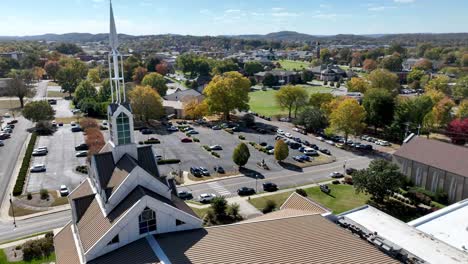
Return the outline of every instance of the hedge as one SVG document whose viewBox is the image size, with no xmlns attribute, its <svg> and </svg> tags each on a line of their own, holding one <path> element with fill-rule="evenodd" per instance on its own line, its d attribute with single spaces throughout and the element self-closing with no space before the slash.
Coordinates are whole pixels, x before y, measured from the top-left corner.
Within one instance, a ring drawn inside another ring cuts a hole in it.
<svg viewBox="0 0 468 264">
<path fill-rule="evenodd" d="M 237 137 L 241 140 L 245 140 L 246 139 L 245 136 L 241 135 L 240 135 Z"/>
<path fill-rule="evenodd" d="M 156 163 L 158 163 L 158 165 L 171 164 L 176 164 L 180 163 L 180 159 L 167 159 L 165 160 L 160 160 Z"/>
<path fill-rule="evenodd" d="M 13 194 L 14 196 L 18 196 L 22 194 L 26 178 L 29 168 L 33 150 L 37 139 L 37 135 L 36 133 L 32 133 L 31 138 L 28 144 L 27 148 L 17 179 L 14 187 Z"/>
<path fill-rule="evenodd" d="M 220 155 L 216 152 L 212 151 L 211 154 L 216 157 L 219 158 L 220 158 Z"/>
</svg>

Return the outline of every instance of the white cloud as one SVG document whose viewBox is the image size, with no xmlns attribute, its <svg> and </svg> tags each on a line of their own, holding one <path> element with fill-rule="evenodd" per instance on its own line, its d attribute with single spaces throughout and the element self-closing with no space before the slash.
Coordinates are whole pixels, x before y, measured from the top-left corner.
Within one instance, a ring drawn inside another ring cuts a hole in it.
<svg viewBox="0 0 468 264">
<path fill-rule="evenodd" d="M 377 11 L 375 12 L 383 11 L 391 9 L 395 9 L 397 7 L 393 6 L 372 6 L 374 7 L 369 7 L 368 10 L 371 11 Z"/>
<path fill-rule="evenodd" d="M 272 13 L 272 16 L 277 17 L 296 17 L 301 16 L 301 14 L 292 12 L 275 12 L 277 13 Z"/>
<path fill-rule="evenodd" d="M 399 3 L 413 3 L 417 0 L 394 0 L 394 2 Z"/>
<path fill-rule="evenodd" d="M 276 12 L 285 10 L 285 8 L 281 7 L 274 7 L 273 6 L 272 11 L 275 11 Z"/>
<path fill-rule="evenodd" d="M 228 9 L 223 12 L 228 13 L 238 13 L 242 11 L 238 9 L 237 9 Z"/>
</svg>

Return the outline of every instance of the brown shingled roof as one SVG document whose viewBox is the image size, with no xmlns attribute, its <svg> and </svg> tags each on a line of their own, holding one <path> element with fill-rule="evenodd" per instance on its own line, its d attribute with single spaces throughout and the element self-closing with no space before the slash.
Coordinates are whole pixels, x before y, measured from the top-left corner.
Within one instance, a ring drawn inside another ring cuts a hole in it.
<svg viewBox="0 0 468 264">
<path fill-rule="evenodd" d="M 372 263 L 376 264 L 383 263 L 400 263 L 381 252 L 378 249 L 319 215 L 303 216 L 256 222 L 242 223 L 174 233 L 155 235 L 157 241 L 172 264 L 228 264 L 253 263 L 260 264 L 283 263 L 293 264 L 314 263 L 344 263 L 351 264 Z"/>
<path fill-rule="evenodd" d="M 82 182 L 79 186 L 72 191 L 68 197 L 70 201 L 74 199 L 79 198 L 93 194 L 93 192 L 90 185 L 88 180 L 86 178 L 86 180 Z"/>
<path fill-rule="evenodd" d="M 71 223 L 67 224 L 54 238 L 54 244 L 56 255 L 56 264 L 80 264 L 80 261 L 75 243 L 71 227 Z"/>
<path fill-rule="evenodd" d="M 420 137 L 415 137 L 407 143 L 402 145 L 394 154 L 394 155 L 415 161 L 456 174 L 461 176 L 468 177 L 468 148 L 463 147 L 435 140 L 431 140 Z"/>
<path fill-rule="evenodd" d="M 291 209 L 283 209 L 276 211 L 272 212 L 253 218 L 243 221 L 244 222 L 255 222 L 259 221 L 272 220 L 291 217 L 317 214 L 315 213 L 309 212 L 301 210 Z"/>
<path fill-rule="evenodd" d="M 322 214 L 331 212 L 321 205 L 295 192 L 293 192 L 280 208 L 280 210 L 287 209 L 293 209 L 295 210 L 306 211 L 311 213 Z"/>
<path fill-rule="evenodd" d="M 87 263 L 90 264 L 109 264 L 124 263 L 139 264 L 156 263 L 160 263 L 160 261 L 154 253 L 151 247 L 147 242 L 146 238 L 143 238 L 115 250 Z"/>
</svg>

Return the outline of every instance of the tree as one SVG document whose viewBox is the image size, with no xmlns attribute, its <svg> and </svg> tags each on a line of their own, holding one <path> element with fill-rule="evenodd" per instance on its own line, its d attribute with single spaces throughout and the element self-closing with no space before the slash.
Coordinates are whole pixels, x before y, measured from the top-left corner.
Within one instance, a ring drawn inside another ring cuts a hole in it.
<svg viewBox="0 0 468 264">
<path fill-rule="evenodd" d="M 457 80 L 457 84 L 453 88 L 453 96 L 455 99 L 462 100 L 468 98 L 468 75 Z"/>
<path fill-rule="evenodd" d="M 327 120 L 324 114 L 319 108 L 313 107 L 307 107 L 301 111 L 296 120 L 294 120 L 294 124 L 304 126 L 305 130 L 309 132 L 316 131 L 323 129 L 327 126 Z"/>
<path fill-rule="evenodd" d="M 193 99 L 184 104 L 184 109 L 185 117 L 188 118 L 195 120 L 195 119 L 199 119 L 208 114 L 208 107 L 205 101 L 199 102 L 199 100 L 197 99 Z"/>
<path fill-rule="evenodd" d="M 226 60 L 221 60 L 216 62 L 215 65 L 212 70 L 212 74 L 214 75 L 218 75 L 228 72 L 238 71 L 239 69 L 238 65 L 231 59 L 224 59 Z"/>
<path fill-rule="evenodd" d="M 307 99 L 308 95 L 307 91 L 303 88 L 298 86 L 287 85 L 282 87 L 275 95 L 275 99 L 277 103 L 281 109 L 287 109 L 289 118 L 291 118 L 292 111 L 294 110 L 294 117 L 297 117 L 297 112 L 300 108 L 304 107 L 307 103 Z"/>
<path fill-rule="evenodd" d="M 413 68 L 409 74 L 407 76 L 407 82 L 410 84 L 414 82 L 420 82 L 422 78 L 425 74 L 424 70 Z"/>
<path fill-rule="evenodd" d="M 392 123 L 393 119 L 395 104 L 394 98 L 392 94 L 386 90 L 382 89 L 370 89 L 364 96 L 362 104 L 366 111 L 367 115 L 366 119 L 368 124 L 374 126 L 375 130 L 379 127 L 383 127 L 386 125 Z"/>
<path fill-rule="evenodd" d="M 125 60 L 123 64 L 124 70 L 124 79 L 127 80 L 132 80 L 135 68 L 142 66 L 141 60 L 133 55 L 132 55 Z"/>
<path fill-rule="evenodd" d="M 334 97 L 333 96 L 331 93 L 314 93 L 310 95 L 309 104 L 311 106 L 316 108 L 321 109 L 324 104 L 327 104 L 332 101 Z"/>
<path fill-rule="evenodd" d="M 312 71 L 304 69 L 303 71 L 302 69 L 301 75 L 301 79 L 303 83 L 306 83 L 312 81 L 314 77 L 314 75 Z"/>
<path fill-rule="evenodd" d="M 71 43 L 59 43 L 55 48 L 58 52 L 69 55 L 76 54 L 82 52 L 83 52 L 83 50 L 75 44 Z"/>
<path fill-rule="evenodd" d="M 93 83 L 99 83 L 101 82 L 100 73 L 100 69 L 98 68 L 94 68 L 89 70 L 87 76 L 87 80 L 91 81 Z"/>
<path fill-rule="evenodd" d="M 17 60 L 10 58 L 0 58 L 0 77 L 8 76 L 6 75 L 13 69 L 19 69 L 20 67 L 20 66 Z"/>
<path fill-rule="evenodd" d="M 161 63 L 161 59 L 159 57 L 153 56 L 147 60 L 146 67 L 148 72 L 155 72 L 156 70 L 156 65 L 160 64 Z"/>
<path fill-rule="evenodd" d="M 99 153 L 104 146 L 105 144 L 104 136 L 103 135 L 98 127 L 90 127 L 86 129 L 85 130 L 86 135 L 85 142 L 89 148 L 88 153 L 88 157 L 90 157 L 94 155 Z"/>
<path fill-rule="evenodd" d="M 239 72 L 228 72 L 221 75 L 218 75 L 214 77 L 204 90 L 204 93 L 206 97 L 206 102 L 211 113 L 223 113 L 225 119 L 230 120 L 230 112 L 237 109 L 240 110 L 249 110 L 249 93 L 251 84 L 247 77 L 243 77 Z"/>
<path fill-rule="evenodd" d="M 35 66 L 31 70 L 33 77 L 34 80 L 38 81 L 42 79 L 42 78 L 45 74 L 45 70 L 43 68 Z"/>
<path fill-rule="evenodd" d="M 395 55 L 388 56 L 383 59 L 382 60 L 380 64 L 381 64 L 381 67 L 392 72 L 398 72 L 402 70 L 402 63 L 403 61 L 400 55 L 398 54 L 393 54 Z"/>
<path fill-rule="evenodd" d="M 255 116 L 251 114 L 248 113 L 246 114 L 242 117 L 242 121 L 244 122 L 247 127 L 251 127 L 255 125 Z"/>
<path fill-rule="evenodd" d="M 249 61 L 244 64 L 244 70 L 248 76 L 252 76 L 257 73 L 262 71 L 263 69 L 263 67 L 261 63 L 254 61 Z"/>
<path fill-rule="evenodd" d="M 434 105 L 431 112 L 434 121 L 433 126 L 437 128 L 445 127 L 452 119 L 451 112 L 452 114 L 452 109 L 455 105 L 455 104 L 450 98 L 446 97 L 445 97 Z"/>
<path fill-rule="evenodd" d="M 75 94 L 74 101 L 75 105 L 79 105 L 81 101 L 87 98 L 91 98 L 96 99 L 97 95 L 97 91 L 92 82 L 88 80 L 84 80 L 79 83 L 79 84 L 75 92 Z"/>
<path fill-rule="evenodd" d="M 375 70 L 376 68 L 377 70 L 378 65 L 376 61 L 372 59 L 366 59 L 363 64 L 363 69 L 368 72 L 371 72 Z"/>
<path fill-rule="evenodd" d="M 398 191 L 405 181 L 405 176 L 399 170 L 397 165 L 382 159 L 378 159 L 371 161 L 368 169 L 359 170 L 353 173 L 353 183 L 357 193 L 363 192 L 371 195 L 373 200 L 380 203 L 384 201 L 391 193 Z"/>
<path fill-rule="evenodd" d="M 457 117 L 461 119 L 468 118 L 468 99 L 464 99 L 460 104 L 458 108 Z"/>
<path fill-rule="evenodd" d="M 87 76 L 88 69 L 84 63 L 78 60 L 74 59 L 65 59 L 60 61 L 61 65 L 62 65 L 60 69 L 57 74 L 57 81 L 64 91 L 69 93 L 70 97 L 72 93 L 73 93 L 80 82 L 82 80 Z"/>
<path fill-rule="evenodd" d="M 446 133 L 451 139 L 454 144 L 463 145 L 465 145 L 468 140 L 468 118 L 463 118 L 465 119 L 456 119 L 450 122 L 448 126 L 447 125 Z"/>
<path fill-rule="evenodd" d="M 136 86 L 133 90 L 129 92 L 129 97 L 134 115 L 140 120 L 148 122 L 151 119 L 157 119 L 161 118 L 164 114 L 164 109 L 162 103 L 162 98 L 152 87 L 148 86 Z"/>
<path fill-rule="evenodd" d="M 154 72 L 149 74 L 144 77 L 141 83 L 144 86 L 149 86 L 153 88 L 158 92 L 160 96 L 165 96 L 168 89 L 166 85 L 166 81 L 162 75 Z"/>
<path fill-rule="evenodd" d="M 33 78 L 32 72 L 28 70 L 13 70 L 7 75 L 12 79 L 8 82 L 7 91 L 8 95 L 18 97 L 22 109 L 24 106 L 24 97 L 30 96 L 34 94 L 32 82 Z"/>
<path fill-rule="evenodd" d="M 286 159 L 289 155 L 289 148 L 287 144 L 282 140 L 278 140 L 275 145 L 274 152 L 274 156 L 277 161 L 281 162 Z"/>
<path fill-rule="evenodd" d="M 24 107 L 23 111 L 23 116 L 27 119 L 33 122 L 49 121 L 54 119 L 55 113 L 54 109 L 51 106 L 47 101 L 43 100 L 44 101 L 35 101 L 27 103 Z"/>
<path fill-rule="evenodd" d="M 265 74 L 263 81 L 263 85 L 268 87 L 272 87 L 276 85 L 277 84 L 277 80 L 275 76 L 269 72 Z"/>
<path fill-rule="evenodd" d="M 147 74 L 148 72 L 146 68 L 139 66 L 134 69 L 132 78 L 136 85 L 137 84 L 141 84 L 142 81 Z"/>
<path fill-rule="evenodd" d="M 430 113 L 434 105 L 433 101 L 430 97 L 426 95 L 416 97 L 412 98 L 399 98 L 396 102 L 395 112 L 394 116 L 394 120 L 391 126 L 391 130 L 395 138 L 402 139 L 405 132 L 407 128 L 411 130 L 413 129 L 417 129 L 417 127 L 424 124 L 424 120 L 427 114 Z"/>
<path fill-rule="evenodd" d="M 421 59 L 423 60 L 419 60 L 414 66 L 413 69 L 416 69 L 425 71 L 429 71 L 433 69 L 433 64 L 430 60 L 426 59 Z"/>
<path fill-rule="evenodd" d="M 349 92 L 359 92 L 364 94 L 367 90 L 369 87 L 369 83 L 364 79 L 356 77 L 351 78 L 347 83 L 348 91 Z"/>
<path fill-rule="evenodd" d="M 101 86 L 98 92 L 97 100 L 101 102 L 107 102 L 111 100 L 111 96 L 112 94 L 111 90 L 110 83 L 109 79 L 105 79 L 101 82 Z"/>
<path fill-rule="evenodd" d="M 325 48 L 324 48 L 320 50 L 320 59 L 323 61 L 321 62 L 327 63 L 331 57 L 332 55 L 329 49 Z"/>
<path fill-rule="evenodd" d="M 397 75 L 388 71 L 388 70 L 381 69 L 377 69 L 377 70 L 372 71 L 367 78 L 370 82 L 371 86 L 371 88 L 378 88 L 385 89 L 393 93 L 395 93 L 398 89 L 400 85 L 399 84 L 399 79 Z"/>
<path fill-rule="evenodd" d="M 464 67 L 468 67 L 468 53 L 466 53 L 462 55 L 460 62 L 461 62 L 461 66 Z"/>
<path fill-rule="evenodd" d="M 429 81 L 425 88 L 426 91 L 431 90 L 441 91 L 442 92 L 447 95 L 451 95 L 453 93 L 452 92 L 449 85 L 449 77 L 448 77 L 444 75 L 440 75 L 442 76 L 437 76 L 437 77 Z"/>
<path fill-rule="evenodd" d="M 163 76 L 165 76 L 168 72 L 168 67 L 167 63 L 163 62 L 162 62 L 156 65 L 156 72 L 162 75 Z"/>
<path fill-rule="evenodd" d="M 234 149 L 233 154 L 233 159 L 234 163 L 240 167 L 242 167 L 246 165 L 250 157 L 250 153 L 248 147 L 245 143 L 241 143 Z"/>
<path fill-rule="evenodd" d="M 340 103 L 336 109 L 332 110 L 329 120 L 330 124 L 329 128 L 333 131 L 340 132 L 344 133 L 345 139 L 347 141 L 349 134 L 358 135 L 365 126 L 364 121 L 366 117 L 366 113 L 364 108 L 354 99 L 350 98 L 346 98 Z"/>
<path fill-rule="evenodd" d="M 57 75 L 57 74 L 60 69 L 60 66 L 58 62 L 56 61 L 47 61 L 47 62 L 44 67 L 45 70 L 48 75 L 52 78 L 55 83 Z"/>
</svg>

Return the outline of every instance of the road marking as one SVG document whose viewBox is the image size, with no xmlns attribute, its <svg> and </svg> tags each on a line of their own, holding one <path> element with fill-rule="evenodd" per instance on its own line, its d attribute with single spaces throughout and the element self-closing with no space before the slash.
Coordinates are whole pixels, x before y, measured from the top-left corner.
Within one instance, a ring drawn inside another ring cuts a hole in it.
<svg viewBox="0 0 468 264">
<path fill-rule="evenodd" d="M 216 191 L 219 195 L 224 196 L 230 196 L 231 194 L 231 192 L 229 191 L 218 183 L 219 182 L 211 182 L 207 184 L 210 188 Z"/>
</svg>

